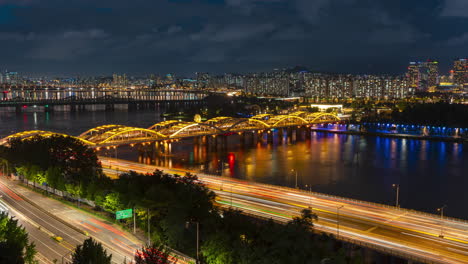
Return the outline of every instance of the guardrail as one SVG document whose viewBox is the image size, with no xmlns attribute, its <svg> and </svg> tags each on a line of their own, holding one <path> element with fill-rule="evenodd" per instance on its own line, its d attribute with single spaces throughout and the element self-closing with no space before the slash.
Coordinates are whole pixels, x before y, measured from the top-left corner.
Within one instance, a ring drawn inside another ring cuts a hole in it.
<svg viewBox="0 0 468 264">
<path fill-rule="evenodd" d="M 427 258 L 422 257 L 418 257 L 395 249 L 389 249 L 382 246 L 376 245 L 372 243 L 366 242 L 341 235 L 340 237 L 333 236 L 337 240 L 338 240 L 355 245 L 389 255 L 402 258 L 413 261 L 430 264 L 440 264 L 444 262 L 437 262 Z M 285 224 L 288 222 L 278 220 L 278 219 L 272 217 L 270 218 L 243 210 L 239 210 L 242 214 L 253 218 L 260 219 L 264 221 L 273 221 L 279 224 Z M 313 229 L 313 232 L 317 234 L 324 233 L 332 234 L 330 232 L 322 231 L 321 230 Z"/>
</svg>

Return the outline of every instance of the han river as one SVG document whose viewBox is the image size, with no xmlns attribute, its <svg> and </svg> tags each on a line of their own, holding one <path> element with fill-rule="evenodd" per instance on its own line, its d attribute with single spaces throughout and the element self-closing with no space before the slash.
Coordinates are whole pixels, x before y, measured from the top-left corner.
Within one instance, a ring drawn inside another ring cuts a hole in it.
<svg viewBox="0 0 468 264">
<path fill-rule="evenodd" d="M 298 135 L 296 140 L 282 141 L 277 138 L 271 144 L 249 142 L 241 145 L 237 135 L 229 136 L 227 148 L 209 149 L 202 145 L 195 145 L 193 139 L 183 140 L 172 144 L 171 155 L 163 155 L 156 152 L 149 154 L 127 146 L 119 147 L 117 157 L 162 166 L 186 169 L 264 183 L 294 187 L 297 172 L 298 186 L 305 189 L 305 185 L 311 185 L 313 191 L 380 203 L 395 204 L 395 191 L 391 184 L 400 184 L 400 203 L 402 207 L 433 213 L 437 213 L 436 208 L 447 205 L 444 211 L 446 215 L 459 218 L 468 219 L 468 145 L 463 143 L 369 136 L 339 134 L 320 132 L 311 132 L 310 140 Z M 26 130 L 47 130 L 64 133 L 76 136 L 90 128 L 106 124 L 120 124 L 145 128 L 164 120 L 160 117 L 164 109 L 133 112 L 118 110 L 113 112 L 97 111 L 74 112 L 58 111 L 50 113 L 38 112 L 26 112 L 18 114 L 0 109 L 0 137 Z M 101 155 L 116 155 L 101 150 Z"/>
</svg>

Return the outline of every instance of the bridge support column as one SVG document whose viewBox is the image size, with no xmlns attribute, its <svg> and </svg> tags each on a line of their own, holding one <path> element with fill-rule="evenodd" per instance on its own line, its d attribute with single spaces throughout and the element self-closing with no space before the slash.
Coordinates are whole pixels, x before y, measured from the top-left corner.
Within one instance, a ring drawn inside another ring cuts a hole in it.
<svg viewBox="0 0 468 264">
<path fill-rule="evenodd" d="M 274 134 L 273 131 L 269 130 L 268 130 L 266 134 L 267 134 L 267 143 L 273 143 Z"/>
<path fill-rule="evenodd" d="M 246 145 L 245 144 L 246 135 L 244 134 L 247 132 L 241 132 L 239 135 L 239 139 L 241 147 L 242 146 Z"/>
<path fill-rule="evenodd" d="M 218 141 L 218 137 L 215 135 L 213 136 L 211 136 L 212 144 L 214 149 L 216 150 L 218 146 L 218 142 L 216 141 Z"/>
<path fill-rule="evenodd" d="M 292 129 L 289 127 L 287 127 L 286 130 L 286 142 L 290 142 L 288 143 L 292 142 Z"/>
<path fill-rule="evenodd" d="M 295 129 L 292 129 L 291 134 L 291 138 L 292 142 L 295 142 L 297 140 L 297 136 L 298 132 L 297 128 L 293 128 Z"/>
<path fill-rule="evenodd" d="M 283 143 L 284 141 L 284 130 L 283 128 L 279 128 L 278 131 L 278 139 L 279 143 Z"/>
<path fill-rule="evenodd" d="M 309 127 L 306 127 L 305 132 L 305 136 L 306 140 L 310 140 L 311 139 L 311 135 L 312 131 Z"/>
<path fill-rule="evenodd" d="M 260 131 L 262 132 L 258 133 L 258 143 L 261 143 L 262 144 L 266 142 L 265 135 L 266 131 Z"/>
<path fill-rule="evenodd" d="M 154 152 L 153 158 L 157 157 L 156 156 L 160 151 L 160 143 L 159 141 L 155 141 L 153 145 L 152 144 L 153 148 L 153 152 Z"/>
<path fill-rule="evenodd" d="M 255 143 L 255 134 L 257 133 L 253 132 L 248 132 L 249 134 L 250 139 L 249 140 L 249 144 L 251 145 L 255 145 L 256 141 Z"/>
<path fill-rule="evenodd" d="M 222 139 L 222 146 L 224 150 L 227 149 L 228 143 L 228 136 L 223 136 Z"/>
</svg>

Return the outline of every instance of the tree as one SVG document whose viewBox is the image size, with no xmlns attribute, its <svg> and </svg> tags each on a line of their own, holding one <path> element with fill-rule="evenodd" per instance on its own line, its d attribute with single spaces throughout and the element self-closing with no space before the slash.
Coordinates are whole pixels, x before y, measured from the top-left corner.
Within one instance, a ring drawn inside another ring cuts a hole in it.
<svg viewBox="0 0 468 264">
<path fill-rule="evenodd" d="M 65 136 L 54 135 L 50 137 L 35 136 L 27 139 L 14 139 L 9 142 L 10 146 L 6 151 L 6 155 L 10 162 L 19 167 L 25 166 L 38 171 L 45 172 L 52 168 L 57 171 L 50 171 L 53 180 L 59 187 L 63 187 L 62 180 L 65 184 L 80 185 L 85 186 L 101 177 L 102 171 L 95 151 L 76 138 Z M 60 175 L 61 179 L 55 179 L 56 175 Z"/>
<path fill-rule="evenodd" d="M 109 194 L 105 196 L 105 199 L 103 203 L 104 208 L 112 212 L 115 212 L 119 210 L 122 206 L 120 202 L 120 197 L 119 193 L 112 192 L 114 193 L 109 193 Z"/>
<path fill-rule="evenodd" d="M 166 249 L 161 245 L 158 246 L 153 244 L 153 246 L 149 247 L 144 247 L 140 250 L 136 251 L 134 261 L 135 259 L 135 264 L 159 264 L 174 263 L 169 261 L 170 256 L 169 255 Z"/>
<path fill-rule="evenodd" d="M 78 245 L 75 249 L 74 253 L 72 255 L 72 264 L 111 264 L 112 254 L 108 255 L 106 251 L 102 246 L 102 244 L 93 240 L 92 238 L 89 238 L 84 241 L 82 245 Z"/>
<path fill-rule="evenodd" d="M 35 245 L 29 242 L 28 234 L 23 227 L 18 225 L 18 221 L 11 218 L 5 213 L 0 213 L 0 263 L 5 263 L 20 264 L 24 263 L 29 264 L 37 263 L 34 258 L 36 253 Z"/>
<path fill-rule="evenodd" d="M 313 213 L 311 209 L 307 208 L 302 210 L 301 211 L 301 216 L 299 217 L 294 217 L 290 224 L 296 225 L 302 227 L 308 228 L 312 228 L 313 226 L 313 221 L 314 221 L 318 220 L 318 216 L 314 213 Z"/>
</svg>

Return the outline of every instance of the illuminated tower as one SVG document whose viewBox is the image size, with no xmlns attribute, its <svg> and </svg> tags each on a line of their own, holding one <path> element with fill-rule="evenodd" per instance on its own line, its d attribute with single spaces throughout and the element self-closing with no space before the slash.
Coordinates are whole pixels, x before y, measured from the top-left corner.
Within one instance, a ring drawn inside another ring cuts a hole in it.
<svg viewBox="0 0 468 264">
<path fill-rule="evenodd" d="M 419 79 L 419 72 L 418 63 L 414 62 L 410 62 L 409 66 L 408 67 L 407 76 L 410 86 L 411 87 L 416 88 L 418 87 Z"/>
<path fill-rule="evenodd" d="M 454 61 L 453 74 L 454 85 L 461 86 L 468 85 L 468 59 L 459 59 Z"/>
<path fill-rule="evenodd" d="M 425 92 L 429 90 L 433 92 L 438 84 L 439 73 L 438 62 L 436 61 L 429 60 L 425 62 L 411 62 L 408 68 L 407 77 L 410 83 L 410 87 L 416 88 L 418 92 L 419 91 Z"/>
</svg>

